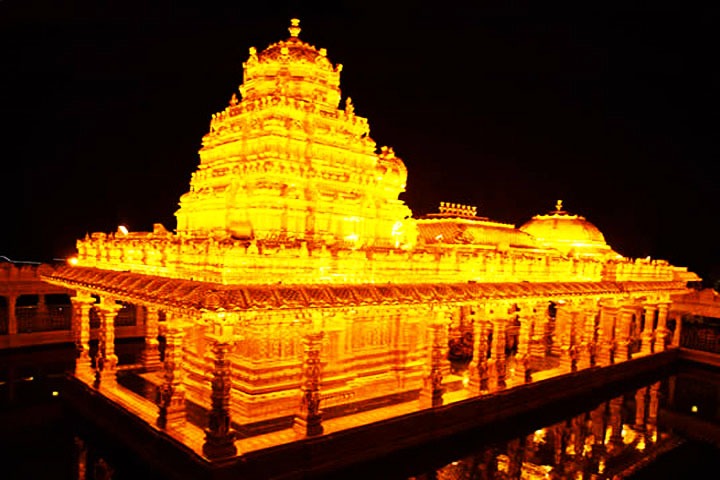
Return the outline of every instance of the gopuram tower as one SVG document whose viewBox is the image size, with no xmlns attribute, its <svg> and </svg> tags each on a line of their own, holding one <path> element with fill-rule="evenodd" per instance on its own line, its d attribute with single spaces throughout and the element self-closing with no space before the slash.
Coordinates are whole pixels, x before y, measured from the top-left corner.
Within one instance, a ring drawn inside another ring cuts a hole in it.
<svg viewBox="0 0 720 480">
<path fill-rule="evenodd" d="M 407 171 L 401 159 L 395 156 L 392 149 L 384 147 L 376 154 L 376 144 L 370 137 L 367 119 L 356 115 L 351 99 L 347 98 L 341 110 L 340 76 L 342 65 L 332 65 L 324 48 L 318 49 L 300 40 L 299 20 L 292 19 L 289 38 L 271 45 L 259 53 L 252 46 L 248 60 L 244 64 L 244 83 L 239 87 L 240 99 L 233 95 L 227 108 L 213 116 L 208 134 L 204 136 L 199 165 L 191 180 L 189 192 L 182 196 L 177 214 L 177 231 L 181 234 L 267 241 L 291 244 L 307 242 L 311 248 L 320 244 L 330 247 L 396 246 L 409 240 L 404 234 L 403 221 L 411 215 L 409 208 L 397 197 L 405 188 Z"/>
</svg>

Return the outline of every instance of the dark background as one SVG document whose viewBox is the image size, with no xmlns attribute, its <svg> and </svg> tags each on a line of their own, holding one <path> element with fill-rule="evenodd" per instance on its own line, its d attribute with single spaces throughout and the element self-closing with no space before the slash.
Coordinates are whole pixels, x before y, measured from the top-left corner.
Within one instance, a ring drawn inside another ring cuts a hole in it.
<svg viewBox="0 0 720 480">
<path fill-rule="evenodd" d="M 403 197 L 416 215 L 434 212 L 440 200 L 476 205 L 481 215 L 518 225 L 552 209 L 557 199 L 598 226 L 610 245 L 625 256 L 662 258 L 689 268 L 709 280 L 720 278 L 720 253 L 718 247 L 718 41 L 719 9 L 690 3 L 626 2 L 530 2 L 526 5 L 504 2 L 415 2 L 337 1 L 321 5 L 307 2 L 232 2 L 45 2 L 0 0 L 0 140 L 0 254 L 18 260 L 47 260 L 72 254 L 75 240 L 90 231 L 114 231 L 121 222 L 133 230 L 150 230 L 156 221 L 175 228 L 174 213 L 198 161 L 197 153 L 213 112 L 221 111 L 242 80 L 242 66 L 251 45 L 260 49 L 286 36 L 290 16 L 301 18 L 302 40 L 327 49 L 330 60 L 344 65 L 341 89 L 353 99 L 358 114 L 369 118 L 372 137 L 381 145 L 392 145 L 409 169 L 408 190 Z"/>
</svg>

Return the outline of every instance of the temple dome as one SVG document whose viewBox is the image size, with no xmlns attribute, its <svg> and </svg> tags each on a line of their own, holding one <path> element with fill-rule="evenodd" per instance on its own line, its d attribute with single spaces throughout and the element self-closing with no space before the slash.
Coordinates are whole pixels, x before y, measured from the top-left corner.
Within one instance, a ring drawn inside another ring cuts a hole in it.
<svg viewBox="0 0 720 480">
<path fill-rule="evenodd" d="M 316 63 L 326 70 L 333 70 L 332 66 L 327 58 L 325 49 L 318 50 L 317 48 L 300 40 L 298 36 L 300 32 L 299 20 L 293 19 L 289 28 L 291 36 L 286 40 L 282 40 L 272 44 L 267 47 L 257 55 L 258 61 L 263 62 L 303 62 L 301 61 Z"/>
<path fill-rule="evenodd" d="M 327 109 L 334 109 L 338 107 L 341 96 L 339 87 L 342 64 L 333 65 L 327 57 L 326 48 L 317 48 L 299 39 L 300 30 L 298 19 L 292 19 L 289 29 L 290 37 L 272 44 L 258 53 L 254 47 L 250 48 L 249 58 L 244 64 L 244 81 L 240 88 L 241 97 L 246 100 L 254 100 L 269 96 L 284 96 L 321 105 Z"/>
<path fill-rule="evenodd" d="M 541 245 L 559 250 L 564 254 L 599 256 L 609 255 L 618 256 L 606 242 L 604 236 L 598 228 L 584 217 L 572 214 L 562 209 L 562 201 L 558 201 L 555 210 L 543 215 L 537 215 L 523 225 L 519 229 L 535 237 Z"/>
</svg>

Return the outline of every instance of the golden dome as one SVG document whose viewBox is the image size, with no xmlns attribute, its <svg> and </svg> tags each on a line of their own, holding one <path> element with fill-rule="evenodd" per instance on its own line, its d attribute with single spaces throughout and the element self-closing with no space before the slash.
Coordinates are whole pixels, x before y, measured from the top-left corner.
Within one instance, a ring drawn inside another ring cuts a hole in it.
<svg viewBox="0 0 720 480">
<path fill-rule="evenodd" d="M 536 238 L 541 245 L 559 250 L 564 254 L 587 255 L 604 255 L 608 254 L 617 255 L 606 242 L 604 237 L 598 228 L 582 216 L 571 214 L 562 209 L 562 201 L 559 200 L 556 205 L 556 209 L 545 215 L 537 215 L 519 228 Z"/>
<path fill-rule="evenodd" d="M 254 47 L 250 47 L 249 58 L 244 64 L 244 83 L 240 87 L 241 96 L 245 100 L 260 99 L 269 95 L 291 97 L 333 109 L 338 107 L 341 97 L 339 87 L 342 64 L 333 65 L 327 57 L 326 48 L 317 48 L 299 39 L 300 29 L 298 19 L 292 19 L 289 29 L 290 37 L 270 45 L 259 53 Z"/>
<path fill-rule="evenodd" d="M 290 37 L 286 40 L 277 42 L 270 45 L 257 55 L 260 62 L 272 62 L 277 61 L 285 63 L 292 61 L 318 62 L 325 70 L 331 70 L 332 67 L 326 56 L 325 48 L 319 50 L 315 47 L 300 40 L 299 38 L 300 28 L 298 19 L 292 19 L 289 29 L 290 33 Z"/>
</svg>

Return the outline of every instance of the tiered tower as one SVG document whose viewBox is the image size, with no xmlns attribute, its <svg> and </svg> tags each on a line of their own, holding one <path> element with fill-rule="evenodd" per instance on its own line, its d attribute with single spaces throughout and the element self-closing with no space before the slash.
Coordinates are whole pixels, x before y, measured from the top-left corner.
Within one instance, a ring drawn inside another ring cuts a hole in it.
<svg viewBox="0 0 720 480">
<path fill-rule="evenodd" d="M 291 243 L 298 241 L 351 247 L 374 246 L 396 247 L 414 239 L 404 233 L 404 220 L 411 216 L 410 209 L 397 197 L 406 189 L 407 169 L 391 148 L 384 147 L 376 154 L 376 143 L 370 138 L 367 119 L 356 115 L 350 97 L 341 110 L 340 73 L 343 65 L 333 65 L 327 57 L 325 48 L 318 49 L 300 40 L 299 20 L 292 19 L 289 39 L 272 44 L 259 54 L 253 46 L 244 67 L 244 83 L 239 87 L 241 101 L 234 94 L 227 109 L 212 116 L 210 131 L 203 139 L 199 167 L 192 177 L 190 191 L 181 197 L 180 208 L 177 212 L 178 232 L 197 236 L 232 237 L 238 239 L 272 240 Z"/>
</svg>

